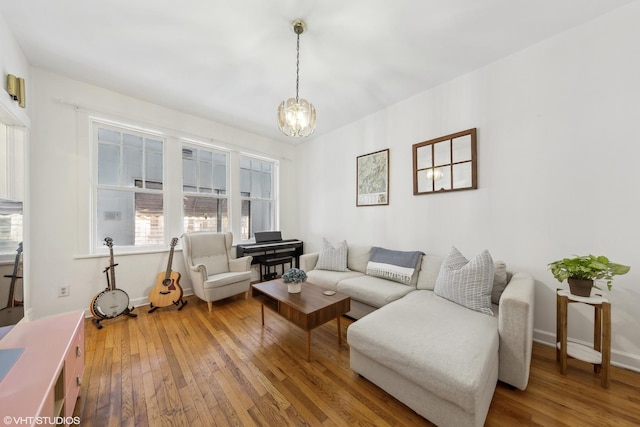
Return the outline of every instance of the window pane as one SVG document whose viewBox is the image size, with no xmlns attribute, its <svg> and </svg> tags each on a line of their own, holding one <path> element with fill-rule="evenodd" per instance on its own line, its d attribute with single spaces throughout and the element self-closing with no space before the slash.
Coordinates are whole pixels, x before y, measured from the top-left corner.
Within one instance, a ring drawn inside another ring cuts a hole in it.
<svg viewBox="0 0 640 427">
<path fill-rule="evenodd" d="M 141 149 L 143 148 L 142 142 L 143 138 L 139 136 L 127 134 L 123 134 L 123 143 L 124 147 L 130 148 Z"/>
<path fill-rule="evenodd" d="M 98 183 L 104 185 L 119 185 L 120 165 L 120 151 L 119 146 L 116 146 L 104 144 L 98 144 Z"/>
<path fill-rule="evenodd" d="M 120 144 L 121 133 L 119 132 L 108 129 L 99 128 L 98 131 L 98 140 L 102 142 L 109 142 L 113 143 Z"/>
<path fill-rule="evenodd" d="M 262 186 L 262 197 L 268 199 L 272 198 L 271 193 L 272 185 L 271 181 L 271 177 L 272 177 L 271 173 L 267 173 L 263 172 L 261 175 L 262 179 L 261 188 Z"/>
<path fill-rule="evenodd" d="M 156 245 L 163 244 L 164 238 L 163 198 L 161 194 L 155 194 L 137 193 L 130 191 L 109 190 L 99 189 L 97 204 L 97 222 L 96 241 L 101 242 L 107 237 L 112 237 L 115 245 L 124 246 Z"/>
<path fill-rule="evenodd" d="M 246 169 L 241 169 L 240 174 L 240 191 L 242 195 L 243 196 L 250 197 L 251 195 L 251 171 Z"/>
<path fill-rule="evenodd" d="M 243 169 L 251 169 L 251 159 L 245 157 L 241 157 L 240 162 L 240 168 Z"/>
<path fill-rule="evenodd" d="M 162 189 L 163 179 L 163 159 L 162 152 L 146 151 L 145 156 L 146 162 L 145 166 L 146 184 L 146 188 L 153 189 Z"/>
<path fill-rule="evenodd" d="M 183 150 L 182 172 L 183 174 L 183 191 L 197 191 L 197 177 L 196 172 L 197 172 L 195 159 L 193 159 L 191 155 L 191 151 L 189 151 L 189 155 L 185 156 L 185 150 Z M 186 189 L 189 188 L 189 190 Z"/>
<path fill-rule="evenodd" d="M 251 210 L 250 214 L 251 218 L 251 228 L 253 233 L 261 231 L 270 231 L 272 222 L 271 221 L 271 202 L 267 201 L 254 201 L 251 205 Z"/>
<path fill-rule="evenodd" d="M 96 241 L 100 246 L 105 237 L 111 237 L 114 241 L 114 245 L 125 246 L 130 246 L 135 244 L 135 208 L 134 199 L 135 193 L 127 191 L 109 190 L 99 189 L 97 193 L 97 220 Z"/>
<path fill-rule="evenodd" d="M 241 225 L 241 240 L 251 239 L 256 231 L 268 231 L 273 230 L 273 196 L 274 177 L 273 176 L 275 163 L 246 157 L 241 157 L 240 162 L 241 167 L 240 174 L 240 195 L 245 198 L 249 198 L 252 200 L 242 200 Z"/>
<path fill-rule="evenodd" d="M 225 165 L 226 167 L 226 155 L 224 154 L 218 153 L 214 153 L 214 163 L 221 165 Z"/>
<path fill-rule="evenodd" d="M 143 176 L 142 169 L 142 151 L 138 149 L 133 149 L 125 148 L 123 151 L 123 174 L 124 180 L 123 185 L 129 187 L 135 186 L 141 188 L 142 188 L 142 180 Z"/>
<path fill-rule="evenodd" d="M 203 150 L 198 150 L 198 157 L 200 161 L 205 162 L 212 163 L 213 159 L 213 155 L 214 154 L 209 151 Z"/>
<path fill-rule="evenodd" d="M 184 232 L 206 231 L 225 232 L 229 231 L 228 210 L 227 199 L 201 196 L 186 196 L 183 198 L 184 220 Z"/>
<path fill-rule="evenodd" d="M 253 233 L 251 229 L 251 214 L 250 216 L 251 208 L 251 200 L 242 200 L 241 205 L 241 240 L 248 240 L 253 237 Z"/>
<path fill-rule="evenodd" d="M 214 174 L 213 181 L 214 187 L 216 194 L 226 194 L 226 164 L 215 164 L 214 169 Z"/>
<path fill-rule="evenodd" d="M 150 139 L 145 139 L 145 150 L 149 151 L 153 151 L 157 152 L 162 153 L 163 149 L 163 142 L 161 141 Z"/>
<path fill-rule="evenodd" d="M 199 186 L 202 192 L 211 193 L 213 188 L 213 166 L 211 162 L 207 162 L 201 161 L 199 164 Z"/>
<path fill-rule="evenodd" d="M 159 245 L 164 243 L 164 227 L 163 204 L 163 198 L 162 194 L 135 193 L 135 245 Z"/>
<path fill-rule="evenodd" d="M 261 172 L 251 171 L 251 197 L 254 198 L 261 198 L 263 197 L 261 189 L 262 189 L 261 184 Z"/>
<path fill-rule="evenodd" d="M 22 233 L 23 229 L 23 223 L 22 202 L 18 201 L 0 199 L 0 253 L 5 254 L 11 254 L 15 255 L 18 247 L 19 243 L 23 241 Z"/>
</svg>

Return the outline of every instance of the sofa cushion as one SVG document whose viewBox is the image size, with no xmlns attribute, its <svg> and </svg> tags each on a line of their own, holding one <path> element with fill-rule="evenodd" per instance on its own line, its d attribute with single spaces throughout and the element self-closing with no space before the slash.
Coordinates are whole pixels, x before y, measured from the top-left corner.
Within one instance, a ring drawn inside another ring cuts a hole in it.
<svg viewBox="0 0 640 427">
<path fill-rule="evenodd" d="M 423 255 L 417 282 L 417 289 L 433 290 L 444 258 L 440 256 L 432 255 Z"/>
<path fill-rule="evenodd" d="M 390 250 L 378 247 L 374 247 L 371 252 L 371 256 L 367 265 L 366 274 L 377 277 L 383 278 L 405 284 L 410 284 L 414 287 L 417 280 L 417 269 L 420 263 L 423 252 L 415 251 L 408 252 L 404 251 Z"/>
<path fill-rule="evenodd" d="M 317 269 L 335 271 L 348 271 L 347 266 L 347 255 L 348 249 L 347 242 L 343 241 L 334 246 L 323 237 L 323 245 L 315 268 Z"/>
<path fill-rule="evenodd" d="M 494 261 L 494 278 L 492 290 L 491 295 L 491 302 L 494 304 L 499 304 L 500 298 L 506 287 L 508 283 L 508 276 L 506 267 L 506 263 L 503 261 Z"/>
<path fill-rule="evenodd" d="M 374 307 L 381 307 L 406 295 L 415 289 L 415 288 L 399 283 L 384 279 L 370 276 L 361 276 L 347 279 L 340 281 L 337 286 L 337 290 L 348 295 L 355 300 Z"/>
<path fill-rule="evenodd" d="M 469 261 L 453 246 L 449 254 L 442 264 L 436 283 L 434 291 L 437 295 L 459 304 L 470 309 L 478 311 L 493 317 L 491 306 L 491 294 L 494 277 L 494 264 L 489 252 L 485 250 Z"/>
<path fill-rule="evenodd" d="M 342 272 L 325 270 L 319 270 L 315 269 L 307 272 L 307 282 L 314 284 L 326 289 L 333 290 L 337 290 L 336 285 L 342 280 L 360 276 L 363 276 L 363 273 L 351 271 Z"/>
<path fill-rule="evenodd" d="M 499 341 L 497 319 L 466 308 L 442 298 L 427 290 L 415 290 L 397 301 L 378 309 L 350 325 L 347 331 L 348 342 L 351 347 L 408 380 L 417 384 L 444 399 L 452 402 L 471 413 L 475 412 L 475 403 L 479 399 L 486 383 L 491 380 L 491 372 L 497 372 Z"/>
<path fill-rule="evenodd" d="M 370 256 L 372 248 L 371 246 L 367 246 L 349 245 L 348 249 L 347 260 L 347 268 L 353 271 L 357 271 L 362 273 L 366 273 L 366 269 Z"/>
</svg>

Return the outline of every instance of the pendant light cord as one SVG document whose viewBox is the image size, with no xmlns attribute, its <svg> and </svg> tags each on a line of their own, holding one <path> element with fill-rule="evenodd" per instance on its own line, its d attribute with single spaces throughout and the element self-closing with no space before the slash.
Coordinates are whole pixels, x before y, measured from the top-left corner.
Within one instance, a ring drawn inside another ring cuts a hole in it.
<svg viewBox="0 0 640 427">
<path fill-rule="evenodd" d="M 300 38 L 300 31 L 296 31 L 297 35 L 297 49 L 296 70 L 296 102 L 299 102 L 299 66 Z"/>
</svg>

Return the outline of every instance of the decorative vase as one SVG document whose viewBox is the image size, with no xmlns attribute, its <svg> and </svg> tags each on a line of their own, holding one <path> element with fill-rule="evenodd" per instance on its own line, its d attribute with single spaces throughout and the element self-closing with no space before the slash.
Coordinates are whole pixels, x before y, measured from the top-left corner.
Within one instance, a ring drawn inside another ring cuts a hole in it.
<svg viewBox="0 0 640 427">
<path fill-rule="evenodd" d="M 582 279 L 568 278 L 570 293 L 577 296 L 586 297 L 590 297 L 592 288 L 595 281 L 588 279 Z"/>
<path fill-rule="evenodd" d="M 301 291 L 301 283 L 299 282 L 289 282 L 288 284 L 287 282 L 288 288 L 288 292 L 291 293 L 300 293 Z"/>
</svg>

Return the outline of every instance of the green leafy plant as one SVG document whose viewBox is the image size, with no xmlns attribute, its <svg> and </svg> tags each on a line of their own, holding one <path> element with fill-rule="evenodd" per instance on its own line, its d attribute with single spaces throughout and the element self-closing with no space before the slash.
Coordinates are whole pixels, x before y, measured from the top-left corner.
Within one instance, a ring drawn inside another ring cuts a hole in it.
<svg viewBox="0 0 640 427">
<path fill-rule="evenodd" d="M 576 256 L 552 262 L 548 265 L 554 277 L 560 282 L 570 278 L 585 280 L 605 280 L 609 290 L 611 291 L 613 276 L 626 274 L 630 270 L 630 266 L 620 264 L 611 262 L 607 257 L 603 256 L 586 255 L 584 256 Z"/>
</svg>

